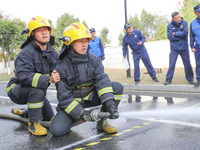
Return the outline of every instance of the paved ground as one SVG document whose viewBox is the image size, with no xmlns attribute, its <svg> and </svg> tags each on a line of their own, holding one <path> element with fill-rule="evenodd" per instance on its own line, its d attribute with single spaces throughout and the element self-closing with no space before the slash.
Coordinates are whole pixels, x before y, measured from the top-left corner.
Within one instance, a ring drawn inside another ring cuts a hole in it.
<svg viewBox="0 0 200 150">
<path fill-rule="evenodd" d="M 136 87 L 135 85 L 125 85 L 125 90 L 122 101 L 119 108 L 120 118 L 115 120 L 109 120 L 111 124 L 116 126 L 119 129 L 117 133 L 111 135 L 97 131 L 95 122 L 88 122 L 72 128 L 70 133 L 62 137 L 53 137 L 49 132 L 47 136 L 38 137 L 31 135 L 27 130 L 27 125 L 22 122 L 4 119 L 0 119 L 0 149 L 9 149 L 7 150 L 19 149 L 32 150 L 56 149 L 60 150 L 65 149 L 74 149 L 79 150 L 83 149 L 92 150 L 125 150 L 129 149 L 142 150 L 146 149 L 151 150 L 159 149 L 166 150 L 177 149 L 186 150 L 190 149 L 195 150 L 199 149 L 200 145 L 199 141 L 200 139 L 199 133 L 200 131 L 200 111 L 199 113 L 200 104 L 199 93 L 191 91 L 187 93 L 178 91 L 167 92 L 163 91 L 156 91 L 152 90 L 156 85 L 154 87 L 149 85 L 149 89 L 147 90 L 139 90 L 139 88 L 147 88 L 148 85 L 140 85 Z M 12 108 L 17 106 L 10 101 L 5 92 L 6 82 L 0 82 L 0 113 L 9 113 Z M 48 89 L 48 98 L 53 105 L 54 110 L 57 103 L 56 96 L 56 91 L 53 86 Z M 172 86 L 165 86 L 168 90 L 172 88 Z M 165 87 L 157 87 L 157 89 L 161 89 Z M 181 85 L 179 89 L 184 88 Z M 138 88 L 137 90 L 133 90 L 133 88 Z"/>
</svg>

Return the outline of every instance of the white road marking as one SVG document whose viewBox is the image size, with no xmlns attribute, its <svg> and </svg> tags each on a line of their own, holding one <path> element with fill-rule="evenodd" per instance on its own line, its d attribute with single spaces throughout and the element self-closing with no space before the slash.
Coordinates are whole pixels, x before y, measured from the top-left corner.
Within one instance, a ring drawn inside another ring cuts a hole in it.
<svg viewBox="0 0 200 150">
<path fill-rule="evenodd" d="M 10 98 L 5 96 L 0 96 L 0 98 L 7 99 L 11 100 L 10 99 Z M 57 104 L 53 103 L 50 103 L 51 106 L 55 106 L 56 108 Z"/>
<path fill-rule="evenodd" d="M 11 98 L 4 96 L 0 96 L 0 98 L 9 99 Z"/>
<path fill-rule="evenodd" d="M 138 119 L 152 121 L 152 120 L 156 120 L 156 122 L 158 122 L 172 124 L 180 125 L 187 126 L 200 128 L 200 124 L 187 122 L 181 121 L 170 120 L 162 119 L 157 120 L 157 118 L 144 118 L 140 119 L 142 118 L 136 118 Z"/>
<path fill-rule="evenodd" d="M 57 150 L 62 150 L 73 147 L 74 146 L 79 145 L 83 143 L 91 140 L 99 137 L 105 134 L 106 133 L 101 133 L 103 134 L 99 134 L 88 138 L 83 140 L 81 140 L 69 145 L 56 149 Z"/>
</svg>

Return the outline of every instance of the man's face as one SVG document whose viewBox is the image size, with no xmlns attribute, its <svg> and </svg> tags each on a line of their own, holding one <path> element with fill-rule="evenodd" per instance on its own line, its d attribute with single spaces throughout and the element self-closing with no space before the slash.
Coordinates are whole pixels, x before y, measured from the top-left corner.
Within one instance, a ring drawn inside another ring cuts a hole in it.
<svg viewBox="0 0 200 150">
<path fill-rule="evenodd" d="M 74 50 L 79 54 L 85 54 L 87 52 L 88 44 L 88 39 L 86 38 L 82 38 L 84 39 L 79 39 L 74 41 L 73 44 Z"/>
<path fill-rule="evenodd" d="M 92 31 L 94 32 L 91 32 L 91 35 L 94 39 L 96 36 L 96 32 Z"/>
<path fill-rule="evenodd" d="M 39 42 L 44 43 L 48 43 L 50 39 L 50 33 L 47 27 L 40 27 L 34 30 L 35 37 Z"/>
<path fill-rule="evenodd" d="M 195 16 L 196 15 L 199 20 L 200 18 L 200 12 L 195 12 Z"/>
<path fill-rule="evenodd" d="M 129 34 L 131 34 L 133 30 L 132 27 L 130 27 L 126 30 L 127 34 L 131 35 Z"/>
<path fill-rule="evenodd" d="M 180 23 L 181 21 L 181 17 L 179 13 L 178 15 L 174 16 L 172 20 L 173 21 L 177 23 Z"/>
</svg>

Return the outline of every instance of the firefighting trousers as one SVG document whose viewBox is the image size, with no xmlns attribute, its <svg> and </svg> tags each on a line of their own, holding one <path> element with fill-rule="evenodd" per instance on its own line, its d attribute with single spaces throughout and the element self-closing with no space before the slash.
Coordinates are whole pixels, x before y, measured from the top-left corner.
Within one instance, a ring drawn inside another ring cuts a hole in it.
<svg viewBox="0 0 200 150">
<path fill-rule="evenodd" d="M 13 102 L 20 105 L 27 104 L 28 106 L 28 111 L 29 121 L 33 122 L 37 122 L 42 120 L 45 121 L 50 121 L 51 119 L 54 115 L 54 113 L 50 104 L 48 100 L 45 96 L 46 96 L 46 90 L 40 89 L 35 88 L 31 87 L 24 86 L 20 84 L 18 84 L 8 92 L 8 95 Z"/>
<path fill-rule="evenodd" d="M 175 69 L 175 67 L 178 55 L 180 55 L 182 59 L 184 67 L 185 72 L 185 76 L 186 80 L 191 81 L 193 81 L 193 70 L 190 62 L 189 51 L 190 50 L 180 51 L 172 50 L 169 55 L 169 66 L 168 71 L 166 77 L 167 80 L 172 81 Z"/>
<path fill-rule="evenodd" d="M 68 133 L 73 125 L 73 124 L 76 120 L 74 119 L 58 106 L 56 109 L 57 109 L 57 113 L 53 119 L 50 125 L 49 132 L 54 136 L 62 136 Z M 92 100 L 93 101 L 85 101 L 82 103 L 81 103 L 84 109 L 85 108 L 94 106 L 98 106 L 101 105 L 100 99 L 99 98 L 97 94 L 97 92 L 95 92 L 94 96 Z M 116 82 L 112 82 L 113 94 L 116 95 L 122 95 L 123 91 L 123 87 L 120 83 Z M 119 98 L 114 100 L 116 108 L 118 108 L 118 106 L 121 100 L 121 98 L 117 97 Z"/>
</svg>

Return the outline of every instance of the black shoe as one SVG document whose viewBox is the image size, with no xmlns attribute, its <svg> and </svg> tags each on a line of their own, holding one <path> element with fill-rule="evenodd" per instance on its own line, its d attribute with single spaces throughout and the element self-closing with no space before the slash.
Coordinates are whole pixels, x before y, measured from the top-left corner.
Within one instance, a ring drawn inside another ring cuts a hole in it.
<svg viewBox="0 0 200 150">
<path fill-rule="evenodd" d="M 160 81 L 156 78 L 151 79 L 156 82 L 158 82 Z"/>
<path fill-rule="evenodd" d="M 200 85 L 200 81 L 199 81 L 195 83 L 194 84 L 195 87 L 199 87 Z"/>
<path fill-rule="evenodd" d="M 189 84 L 194 84 L 194 82 L 195 81 L 191 80 L 187 82 L 189 82 Z"/>
<path fill-rule="evenodd" d="M 163 84 L 166 85 L 168 85 L 172 82 L 169 80 L 165 80 L 167 81 Z"/>
<path fill-rule="evenodd" d="M 135 85 L 137 85 L 141 82 L 138 80 L 136 82 L 135 80 Z"/>
</svg>

